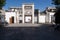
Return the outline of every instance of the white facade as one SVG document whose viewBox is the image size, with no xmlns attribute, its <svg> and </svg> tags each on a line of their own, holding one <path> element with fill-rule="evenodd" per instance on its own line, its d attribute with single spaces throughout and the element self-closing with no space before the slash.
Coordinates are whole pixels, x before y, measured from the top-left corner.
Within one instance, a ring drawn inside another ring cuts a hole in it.
<svg viewBox="0 0 60 40">
<path fill-rule="evenodd" d="M 0 10 L 0 20 L 1 22 L 5 22 L 5 11 L 4 10 Z"/>
<path fill-rule="evenodd" d="M 38 23 L 38 17 L 36 16 L 34 16 L 34 23 Z"/>
<path fill-rule="evenodd" d="M 14 23 L 16 23 L 16 12 L 5 12 L 5 19 L 9 24 L 10 22 L 10 18 L 13 17 L 14 17 Z"/>
<path fill-rule="evenodd" d="M 11 17 L 14 17 L 14 23 L 30 23 L 34 24 L 34 4 L 23 4 L 22 7 L 16 8 L 13 7 L 12 9 L 11 7 L 9 12 L 5 12 L 5 18 L 7 19 L 5 19 L 8 23 L 12 23 L 10 22 L 13 21 Z"/>
<path fill-rule="evenodd" d="M 49 20 L 50 24 L 52 21 L 52 17 L 53 17 L 55 13 L 51 12 L 49 14 Z"/>
<path fill-rule="evenodd" d="M 45 15 L 38 14 L 39 16 L 39 23 L 50 23 L 54 22 L 54 18 L 55 20 L 54 16 L 55 12 L 55 8 L 51 9 L 53 8 L 48 8 Z"/>
<path fill-rule="evenodd" d="M 46 23 L 46 15 L 44 14 L 40 14 L 40 10 L 39 9 L 38 18 L 38 23 Z"/>
<path fill-rule="evenodd" d="M 49 14 L 46 14 L 46 22 L 48 23 L 52 23 L 53 21 L 54 20 L 55 20 L 54 14 L 56 13 L 52 12 L 46 12 Z"/>
<path fill-rule="evenodd" d="M 25 18 L 25 22 L 31 22 L 31 16 L 26 16 Z"/>
<path fill-rule="evenodd" d="M 46 14 L 42 15 L 40 14 L 40 10 L 38 14 L 38 16 L 34 16 L 34 4 L 24 4 L 22 5 L 23 6 L 18 8 L 19 7 L 15 8 L 14 7 L 10 9 L 10 12 L 5 12 L 5 17 L 6 19 L 5 19 L 9 23 L 11 22 L 11 19 L 9 18 L 14 17 L 14 23 L 18 23 L 19 24 L 19 23 L 31 23 L 34 24 L 35 22 L 38 22 L 38 23 L 51 23 L 53 21 L 53 19 L 55 12 L 53 12 L 55 10 L 55 8 L 52 9 L 52 8 L 49 8 L 46 10 Z M 51 10 L 50 10 L 51 9 Z M 51 11 L 52 10 L 52 11 Z M 38 19 L 38 20 L 37 20 Z"/>
<path fill-rule="evenodd" d="M 34 4 L 24 4 L 22 5 L 23 15 L 23 23 L 25 23 L 25 19 L 28 20 L 29 18 L 33 25 L 34 23 Z M 28 17 L 27 18 L 27 16 L 28 16 Z"/>
<path fill-rule="evenodd" d="M 46 19 L 45 15 L 40 15 L 39 18 L 39 23 L 45 23 L 45 17 Z"/>
<path fill-rule="evenodd" d="M 47 15 L 46 13 L 46 21 L 47 23 L 51 23 L 54 22 L 55 18 L 54 16 L 56 9 L 55 7 L 48 7 L 46 11 Z"/>
</svg>

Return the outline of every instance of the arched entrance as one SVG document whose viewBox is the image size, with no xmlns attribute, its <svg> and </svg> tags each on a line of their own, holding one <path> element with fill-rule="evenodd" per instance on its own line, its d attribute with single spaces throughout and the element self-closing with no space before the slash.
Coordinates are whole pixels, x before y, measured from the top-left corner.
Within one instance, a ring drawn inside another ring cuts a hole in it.
<svg viewBox="0 0 60 40">
<path fill-rule="evenodd" d="M 14 16 L 13 16 L 8 20 L 10 20 L 10 24 L 14 23 Z"/>
</svg>

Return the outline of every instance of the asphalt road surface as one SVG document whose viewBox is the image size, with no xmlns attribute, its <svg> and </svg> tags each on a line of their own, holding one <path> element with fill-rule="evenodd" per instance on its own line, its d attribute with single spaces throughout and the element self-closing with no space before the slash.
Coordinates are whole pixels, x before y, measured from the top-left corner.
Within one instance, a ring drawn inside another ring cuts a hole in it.
<svg viewBox="0 0 60 40">
<path fill-rule="evenodd" d="M 45 24 L 47 25 L 43 24 L 38 27 L 4 27 L 0 28 L 0 40 L 60 40 L 60 31 L 56 31 L 52 30 L 55 29 L 50 25 L 49 25 Z"/>
</svg>

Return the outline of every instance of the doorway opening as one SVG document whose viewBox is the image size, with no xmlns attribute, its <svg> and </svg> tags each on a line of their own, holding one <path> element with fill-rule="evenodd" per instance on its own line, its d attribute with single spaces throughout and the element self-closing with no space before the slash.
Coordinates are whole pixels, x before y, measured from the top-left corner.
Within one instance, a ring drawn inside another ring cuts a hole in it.
<svg viewBox="0 0 60 40">
<path fill-rule="evenodd" d="M 19 20 L 19 23 L 22 23 L 22 20 Z"/>
<path fill-rule="evenodd" d="M 10 19 L 10 24 L 14 23 L 14 18 L 13 15 Z"/>
<path fill-rule="evenodd" d="M 32 23 L 32 15 L 25 15 L 24 21 L 26 22 L 24 23 Z"/>
</svg>

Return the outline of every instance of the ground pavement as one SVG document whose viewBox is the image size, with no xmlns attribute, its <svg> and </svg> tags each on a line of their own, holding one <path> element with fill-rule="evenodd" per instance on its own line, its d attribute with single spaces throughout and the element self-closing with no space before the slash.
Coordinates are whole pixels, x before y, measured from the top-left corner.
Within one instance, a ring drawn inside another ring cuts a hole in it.
<svg viewBox="0 0 60 40">
<path fill-rule="evenodd" d="M 48 24 L 40 24 L 40 26 L 36 27 L 4 27 L 0 28 L 0 40 L 60 40 L 60 31 L 53 31 L 54 28 L 50 25 Z"/>
</svg>

